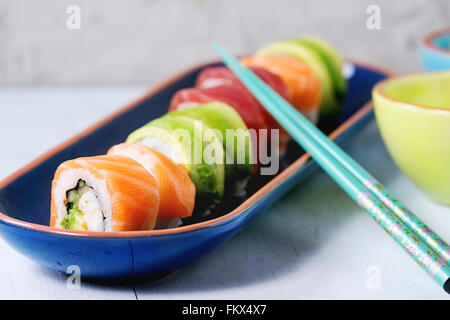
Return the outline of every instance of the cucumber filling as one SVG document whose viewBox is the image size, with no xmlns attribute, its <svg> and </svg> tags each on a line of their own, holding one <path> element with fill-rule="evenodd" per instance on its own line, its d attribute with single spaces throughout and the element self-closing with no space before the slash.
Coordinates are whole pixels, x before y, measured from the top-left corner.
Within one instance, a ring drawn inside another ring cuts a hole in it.
<svg viewBox="0 0 450 320">
<path fill-rule="evenodd" d="M 98 199 L 93 189 L 87 185 L 85 181 L 80 179 L 74 189 L 67 191 L 66 196 L 66 203 L 67 213 L 61 222 L 61 227 L 65 229 L 78 230 L 104 231 L 104 216 Z"/>
</svg>

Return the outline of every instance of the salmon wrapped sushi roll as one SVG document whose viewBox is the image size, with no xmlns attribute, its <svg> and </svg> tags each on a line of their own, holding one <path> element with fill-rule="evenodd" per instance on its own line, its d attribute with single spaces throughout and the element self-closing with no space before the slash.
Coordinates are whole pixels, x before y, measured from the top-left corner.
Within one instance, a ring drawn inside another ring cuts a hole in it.
<svg viewBox="0 0 450 320">
<path fill-rule="evenodd" d="M 148 230 L 154 227 L 160 203 L 157 181 L 144 167 L 134 160 L 128 157 L 117 155 L 103 155 L 99 156 L 80 158 L 64 162 L 56 170 L 52 184 L 51 197 L 51 213 L 50 226 L 63 229 L 97 231 L 125 231 Z"/>
<path fill-rule="evenodd" d="M 321 99 L 321 84 L 313 69 L 303 62 L 293 57 L 286 55 L 263 55 L 261 56 L 254 56 L 241 59 L 242 64 L 249 66 L 256 66 L 265 68 L 282 78 L 287 87 L 291 101 L 294 107 L 313 122 L 317 124 Z"/>
<path fill-rule="evenodd" d="M 172 160 L 160 153 L 146 146 L 139 144 L 122 143 L 114 146 L 108 151 L 107 155 L 119 155 L 128 157 L 136 161 L 144 167 L 155 179 L 157 183 L 160 197 L 160 203 L 158 212 L 157 223 L 158 227 L 167 226 L 175 226 L 180 224 L 180 218 L 191 216 L 194 208 L 195 200 L 195 186 L 189 177 L 186 169 L 182 166 L 173 162 Z"/>
</svg>

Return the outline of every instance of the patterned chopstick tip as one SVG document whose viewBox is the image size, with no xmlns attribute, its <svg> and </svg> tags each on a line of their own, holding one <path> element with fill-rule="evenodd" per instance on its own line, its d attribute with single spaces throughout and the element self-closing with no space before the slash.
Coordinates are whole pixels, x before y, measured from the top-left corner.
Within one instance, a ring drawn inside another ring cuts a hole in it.
<svg viewBox="0 0 450 320">
<path fill-rule="evenodd" d="M 372 218 L 405 249 L 405 250 L 431 277 L 442 276 L 442 271 L 448 274 L 450 271 L 445 263 L 425 245 L 421 241 L 418 237 L 401 223 L 396 221 L 395 215 L 380 203 L 377 200 L 369 191 L 358 193 L 357 201 L 358 205 L 369 213 Z"/>
<path fill-rule="evenodd" d="M 390 195 L 387 189 L 374 178 L 371 178 L 363 180 L 363 185 L 370 190 L 382 196 L 383 204 L 394 212 L 397 216 L 401 218 L 408 227 L 413 228 L 414 232 L 418 234 L 419 236 L 424 238 L 424 240 L 437 254 L 447 265 L 450 265 L 450 246 L 433 231 L 426 225 L 399 201 Z"/>
<path fill-rule="evenodd" d="M 383 186 L 374 178 L 370 178 L 362 181 L 362 183 L 367 189 L 371 190 L 375 190 L 375 189 L 382 192 L 384 197 L 383 201 L 385 202 L 383 203 L 389 207 L 389 208 L 393 208 L 394 206 L 394 200 Z M 385 191 L 385 192 L 382 191 L 386 190 Z"/>
</svg>

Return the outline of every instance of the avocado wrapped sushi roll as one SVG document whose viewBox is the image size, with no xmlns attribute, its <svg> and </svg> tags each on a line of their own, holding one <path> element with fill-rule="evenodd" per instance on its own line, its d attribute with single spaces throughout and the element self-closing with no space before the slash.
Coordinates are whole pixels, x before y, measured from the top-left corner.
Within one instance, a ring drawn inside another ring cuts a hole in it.
<svg viewBox="0 0 450 320">
<path fill-rule="evenodd" d="M 268 128 L 267 122 L 261 109 L 257 102 L 248 95 L 244 93 L 241 89 L 234 86 L 224 85 L 205 88 L 188 88 L 177 91 L 171 100 L 169 111 L 188 108 L 211 102 L 222 102 L 234 108 L 239 114 L 249 129 L 259 130 Z"/>
<path fill-rule="evenodd" d="M 161 153 L 176 163 L 183 165 L 186 169 L 196 189 L 196 193 L 195 210 L 200 212 L 213 207 L 221 202 L 224 192 L 224 151 L 221 140 L 217 135 L 217 132 L 201 121 L 189 117 L 179 116 L 164 116 L 153 121 L 131 133 L 125 142 L 132 143 L 139 143 L 151 148 Z"/>
<path fill-rule="evenodd" d="M 291 104 L 311 121 L 317 123 L 319 112 L 321 93 L 321 86 L 318 78 L 312 69 L 305 63 L 293 57 L 286 55 L 269 55 L 267 56 L 252 56 L 241 59 L 242 64 L 249 66 L 258 66 L 266 68 L 282 78 L 288 89 L 291 100 Z"/>
<path fill-rule="evenodd" d="M 346 85 L 345 80 L 342 75 L 342 61 L 336 50 L 329 44 L 322 40 L 311 37 L 307 37 L 291 40 L 285 40 L 269 44 L 258 51 L 257 55 L 265 56 L 270 55 L 285 55 L 293 57 L 302 61 L 312 68 L 320 81 L 321 87 L 321 95 L 320 117 L 331 118 L 337 118 L 341 110 L 344 96 L 345 98 Z"/>
<path fill-rule="evenodd" d="M 291 40 L 299 44 L 309 48 L 317 53 L 325 63 L 333 81 L 333 85 L 338 102 L 341 103 L 343 102 L 346 96 L 347 92 L 347 82 L 342 73 L 344 63 L 342 58 L 336 48 L 326 41 L 320 38 L 313 36 L 303 36 L 297 39 Z"/>
<path fill-rule="evenodd" d="M 181 109 L 170 112 L 165 117 L 180 116 L 185 116 L 202 121 L 212 128 L 218 129 L 220 134 L 219 136 L 225 151 L 225 173 L 227 180 L 232 181 L 237 179 L 240 180 L 251 175 L 253 168 L 253 148 L 250 135 L 247 127 L 240 116 L 232 107 L 220 102 L 210 102 L 212 103 L 203 104 L 196 107 Z"/>
</svg>

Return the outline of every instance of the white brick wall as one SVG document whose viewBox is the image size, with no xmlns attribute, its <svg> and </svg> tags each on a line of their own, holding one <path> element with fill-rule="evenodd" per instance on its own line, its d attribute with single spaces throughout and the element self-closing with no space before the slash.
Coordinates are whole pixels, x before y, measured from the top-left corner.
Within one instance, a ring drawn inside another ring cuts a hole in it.
<svg viewBox="0 0 450 320">
<path fill-rule="evenodd" d="M 136 1 L 118 0 L 114 1 L 100 0 L 42 0 L 36 1 L 14 0 L 0 0 L 0 85 L 83 84 L 152 84 L 188 66 L 216 56 L 208 44 L 214 40 L 219 41 L 234 54 L 251 53 L 262 45 L 271 41 L 306 33 L 316 34 L 325 37 L 335 44 L 345 56 L 386 66 L 401 74 L 420 70 L 418 44 L 422 35 L 430 31 L 450 24 L 450 0 L 360 0 L 356 1 L 310 0 L 158 0 Z M 366 9 L 371 3 L 381 7 L 382 29 L 377 32 L 366 29 Z M 72 3 L 81 7 L 81 30 L 69 31 L 66 27 L 66 7 Z"/>
</svg>

